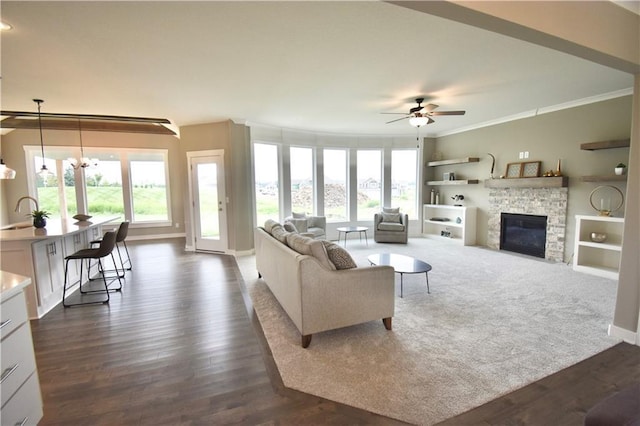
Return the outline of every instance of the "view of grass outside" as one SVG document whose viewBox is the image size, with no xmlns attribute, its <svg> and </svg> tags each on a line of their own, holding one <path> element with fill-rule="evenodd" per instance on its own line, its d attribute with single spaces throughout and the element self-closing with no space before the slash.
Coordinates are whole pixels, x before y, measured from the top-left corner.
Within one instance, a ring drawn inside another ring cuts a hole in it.
<svg viewBox="0 0 640 426">
<path fill-rule="evenodd" d="M 163 161 L 130 161 L 129 164 L 130 177 L 132 186 L 132 194 L 133 222 L 169 220 L 166 188 L 164 183 L 166 182 L 165 169 L 165 165 Z"/>
<path fill-rule="evenodd" d="M 313 162 L 312 149 L 308 148 L 290 147 L 291 193 L 291 208 L 292 212 L 300 213 L 313 214 L 314 210 L 313 205 Z"/>
<path fill-rule="evenodd" d="M 417 218 L 416 208 L 417 204 L 417 194 L 416 190 L 417 184 L 417 150 L 392 150 L 391 179 L 391 187 L 392 191 L 391 198 L 391 207 L 400 207 L 400 211 L 409 215 L 409 218 Z"/>
<path fill-rule="evenodd" d="M 324 211 L 327 222 L 342 222 L 348 220 L 347 209 L 347 151 L 344 149 L 324 149 Z"/>
<path fill-rule="evenodd" d="M 382 151 L 378 150 L 357 150 L 357 184 L 358 188 L 357 205 L 357 220 L 371 220 L 375 214 L 381 210 L 382 188 Z"/>
<path fill-rule="evenodd" d="M 275 145 L 254 143 L 254 163 L 255 189 L 257 224 L 261 226 L 268 219 L 279 221 L 279 189 L 278 166 L 278 147 Z"/>
<path fill-rule="evenodd" d="M 213 163 L 196 164 L 198 192 L 200 236 L 204 238 L 220 239 L 220 224 L 218 207 L 219 203 L 217 175 L 218 171 L 217 164 Z"/>
</svg>

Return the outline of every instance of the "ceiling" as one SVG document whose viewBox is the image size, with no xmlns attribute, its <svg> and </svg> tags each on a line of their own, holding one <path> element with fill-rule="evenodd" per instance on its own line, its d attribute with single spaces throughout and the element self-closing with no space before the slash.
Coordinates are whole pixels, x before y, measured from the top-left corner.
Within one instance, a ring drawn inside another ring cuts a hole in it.
<svg viewBox="0 0 640 426">
<path fill-rule="evenodd" d="M 417 132 L 406 121 L 384 124 L 396 116 L 383 115 L 379 112 L 407 112 L 416 96 L 441 106 L 439 110 L 466 110 L 466 115 L 441 117 L 421 131 L 423 136 L 439 136 L 585 99 L 603 99 L 631 93 L 632 75 L 569 55 L 473 27 L 383 2 L 123 2 L 15 2 L 2 0 L 2 20 L 13 25 L 12 31 L 2 33 L 2 110 L 35 111 L 34 97 L 44 99 L 43 112 L 163 117 L 180 126 L 232 119 L 236 122 L 340 134 L 414 136 Z"/>
</svg>

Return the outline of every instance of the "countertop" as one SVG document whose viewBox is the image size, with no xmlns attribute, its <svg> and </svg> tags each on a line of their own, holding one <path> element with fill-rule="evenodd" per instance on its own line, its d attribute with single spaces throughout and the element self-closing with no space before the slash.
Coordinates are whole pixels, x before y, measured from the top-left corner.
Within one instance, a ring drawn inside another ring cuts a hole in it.
<svg viewBox="0 0 640 426">
<path fill-rule="evenodd" d="M 34 241 L 64 236 L 84 231 L 90 228 L 104 224 L 118 219 L 118 217 L 94 217 L 89 221 L 80 222 L 73 219 L 65 220 L 60 219 L 56 220 L 47 219 L 47 224 L 45 228 L 38 229 L 32 226 L 28 226 L 30 222 L 23 222 L 14 225 L 18 225 L 19 229 L 4 229 L 0 230 L 0 241 L 17 241 L 21 240 L 30 241 Z M 19 226 L 27 226 L 22 228 Z"/>
<path fill-rule="evenodd" d="M 10 298 L 20 292 L 25 287 L 31 284 L 31 278 L 24 276 L 5 271 L 0 270 L 0 283 L 1 287 L 0 298 L 0 302 Z"/>
</svg>

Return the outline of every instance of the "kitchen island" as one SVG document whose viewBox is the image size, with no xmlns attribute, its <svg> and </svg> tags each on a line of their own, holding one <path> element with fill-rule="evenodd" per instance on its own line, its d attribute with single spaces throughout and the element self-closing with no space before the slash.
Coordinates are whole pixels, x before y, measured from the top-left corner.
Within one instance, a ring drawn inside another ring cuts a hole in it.
<svg viewBox="0 0 640 426">
<path fill-rule="evenodd" d="M 90 241 L 101 238 L 103 225 L 116 220 L 116 216 L 108 218 L 92 218 L 90 222 L 77 222 L 73 220 L 48 220 L 45 228 L 38 229 L 25 222 L 6 226 L 0 229 L 0 269 L 31 278 L 33 285 L 24 288 L 29 318 L 40 318 L 62 301 L 64 278 L 64 258 L 80 249 L 87 248 Z M 75 284 L 71 291 L 77 290 L 80 278 L 78 262 L 69 262 L 69 281 Z"/>
</svg>

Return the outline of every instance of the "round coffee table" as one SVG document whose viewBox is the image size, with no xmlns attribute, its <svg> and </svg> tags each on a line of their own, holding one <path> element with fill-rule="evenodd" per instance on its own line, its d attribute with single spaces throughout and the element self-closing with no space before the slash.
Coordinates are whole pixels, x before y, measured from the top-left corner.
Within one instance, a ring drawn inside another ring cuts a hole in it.
<svg viewBox="0 0 640 426">
<path fill-rule="evenodd" d="M 368 246 L 368 241 L 366 233 L 369 227 L 357 226 L 347 226 L 345 227 L 338 227 L 337 229 L 339 237 L 338 240 L 338 244 L 340 241 L 341 233 L 344 233 L 344 244 L 345 248 L 348 234 L 354 232 L 358 232 L 360 237 L 360 242 L 362 239 L 362 233 L 364 233 L 366 245 Z"/>
<path fill-rule="evenodd" d="M 379 265 L 392 266 L 397 274 L 399 272 L 401 279 L 401 299 L 403 296 L 403 274 L 425 273 L 428 293 L 430 294 L 428 276 L 428 272 L 433 268 L 430 264 L 412 257 L 404 255 L 389 253 L 380 253 L 368 256 L 368 261 L 373 265 Z"/>
</svg>

